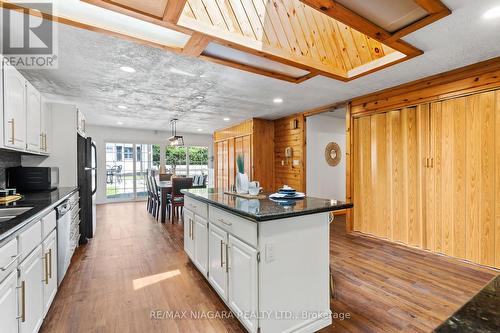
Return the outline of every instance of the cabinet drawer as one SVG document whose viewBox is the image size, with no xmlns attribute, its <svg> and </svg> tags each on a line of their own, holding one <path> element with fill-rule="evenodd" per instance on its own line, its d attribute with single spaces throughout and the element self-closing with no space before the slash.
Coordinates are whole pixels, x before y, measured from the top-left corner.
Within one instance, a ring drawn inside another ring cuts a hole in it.
<svg viewBox="0 0 500 333">
<path fill-rule="evenodd" d="M 210 206 L 209 209 L 209 218 L 210 222 L 226 231 L 234 236 L 251 245 L 255 247 L 257 246 L 257 224 L 220 209 Z"/>
<path fill-rule="evenodd" d="M 21 261 L 34 249 L 41 243 L 42 239 L 41 221 L 39 220 L 27 229 L 21 233 L 18 237 L 19 247 L 19 252 L 21 255 Z"/>
<path fill-rule="evenodd" d="M 17 267 L 17 238 L 14 238 L 7 242 L 7 243 L 0 247 L 0 281 L 2 281 L 11 271 Z"/>
<path fill-rule="evenodd" d="M 187 196 L 184 197 L 184 202 L 185 208 L 189 209 L 190 210 L 197 215 L 207 219 L 208 215 L 208 205 L 205 203 L 199 201 Z"/>
<path fill-rule="evenodd" d="M 56 211 L 54 210 L 42 218 L 42 239 L 45 239 L 56 227 L 57 222 Z"/>
</svg>

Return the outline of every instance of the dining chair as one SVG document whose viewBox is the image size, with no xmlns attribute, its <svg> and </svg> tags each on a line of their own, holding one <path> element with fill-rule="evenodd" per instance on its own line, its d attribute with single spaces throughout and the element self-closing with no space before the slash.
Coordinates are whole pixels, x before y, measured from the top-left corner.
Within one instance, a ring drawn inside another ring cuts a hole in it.
<svg viewBox="0 0 500 333">
<path fill-rule="evenodd" d="M 172 209 L 171 214 L 171 221 L 173 224 L 174 216 L 177 212 L 178 219 L 183 213 L 184 199 L 184 194 L 180 192 L 183 189 L 189 189 L 193 187 L 193 178 L 183 177 L 176 177 L 172 179 L 172 190 L 170 200 L 170 204 Z M 179 206 L 180 208 L 180 215 L 179 212 Z"/>
<path fill-rule="evenodd" d="M 151 214 L 153 203 L 153 196 L 152 192 L 150 179 L 149 175 L 147 175 L 145 176 L 147 195 L 147 212 Z"/>
<path fill-rule="evenodd" d="M 153 199 L 153 215 L 158 221 L 159 217 L 160 210 L 161 204 L 161 199 L 162 201 L 160 190 L 156 181 L 156 179 L 153 175 L 149 177 L 151 183 Z"/>
</svg>

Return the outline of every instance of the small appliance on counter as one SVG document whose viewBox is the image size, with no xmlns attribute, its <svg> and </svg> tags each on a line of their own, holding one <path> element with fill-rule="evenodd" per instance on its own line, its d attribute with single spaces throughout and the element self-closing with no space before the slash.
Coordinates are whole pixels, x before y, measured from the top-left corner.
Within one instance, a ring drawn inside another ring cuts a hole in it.
<svg viewBox="0 0 500 333">
<path fill-rule="evenodd" d="M 12 167 L 6 169 L 6 177 L 7 187 L 12 188 L 16 188 L 18 192 L 22 193 L 24 192 L 51 191 L 57 189 L 59 182 L 59 168 L 55 167 Z"/>
</svg>

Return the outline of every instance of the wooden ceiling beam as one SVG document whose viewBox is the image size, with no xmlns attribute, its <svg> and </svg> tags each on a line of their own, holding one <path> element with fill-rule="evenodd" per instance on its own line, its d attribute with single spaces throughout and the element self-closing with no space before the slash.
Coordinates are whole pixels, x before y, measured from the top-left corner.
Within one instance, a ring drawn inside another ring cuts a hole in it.
<svg viewBox="0 0 500 333">
<path fill-rule="evenodd" d="M 184 47 L 182 51 L 182 54 L 190 56 L 194 56 L 197 57 L 203 53 L 203 52 L 211 41 L 212 39 L 208 36 L 198 32 L 194 32 Z"/>
<path fill-rule="evenodd" d="M 415 2 L 416 3 L 430 14 L 445 13 L 447 12 L 449 15 L 451 12 L 447 6 L 443 4 L 440 0 L 414 0 Z"/>
<path fill-rule="evenodd" d="M 175 24 L 178 22 L 183 10 L 187 0 L 169 0 L 167 3 L 164 13 L 163 17 L 163 21 L 166 21 Z"/>
</svg>

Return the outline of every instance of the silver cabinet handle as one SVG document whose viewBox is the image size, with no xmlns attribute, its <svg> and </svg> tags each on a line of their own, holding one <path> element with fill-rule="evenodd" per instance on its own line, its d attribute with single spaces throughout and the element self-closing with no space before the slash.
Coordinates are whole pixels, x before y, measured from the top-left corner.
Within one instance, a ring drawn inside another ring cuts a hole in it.
<svg viewBox="0 0 500 333">
<path fill-rule="evenodd" d="M 8 264 L 1 268 L 0 269 L 1 271 L 5 271 L 15 262 L 16 262 L 20 255 L 21 254 L 14 256 L 11 257 L 13 258 Z"/>
<path fill-rule="evenodd" d="M 223 251 L 224 245 L 224 243 L 221 239 L 220 244 L 220 256 L 221 268 L 225 267 L 224 266 L 223 252 L 224 250 Z"/>
<path fill-rule="evenodd" d="M 11 125 L 12 133 L 12 138 L 9 140 L 11 144 L 14 144 L 15 142 L 15 119 L 13 118 L 12 117 L 10 121 L 7 122 Z"/>
<path fill-rule="evenodd" d="M 49 254 L 49 273 L 48 277 L 51 278 L 52 278 L 52 249 L 49 249 L 48 256 Z"/>
<path fill-rule="evenodd" d="M 45 253 L 44 258 L 43 256 L 44 261 L 45 275 L 45 279 L 41 281 L 43 282 L 47 285 L 49 281 L 49 276 L 48 257 L 48 253 Z"/>
<path fill-rule="evenodd" d="M 231 226 L 232 224 L 233 223 L 223 220 L 225 219 L 219 218 L 216 220 L 228 226 Z"/>
<path fill-rule="evenodd" d="M 25 322 L 26 314 L 25 299 L 26 295 L 25 290 L 25 281 L 23 280 L 20 287 L 16 287 L 19 289 L 21 289 L 21 300 L 22 298 L 21 307 L 21 315 L 15 319 L 21 319 L 21 322 Z"/>
<path fill-rule="evenodd" d="M 225 248 L 226 252 L 226 273 L 228 273 L 230 268 L 229 263 L 229 246 L 230 245 L 226 244 L 226 250 Z"/>
</svg>

